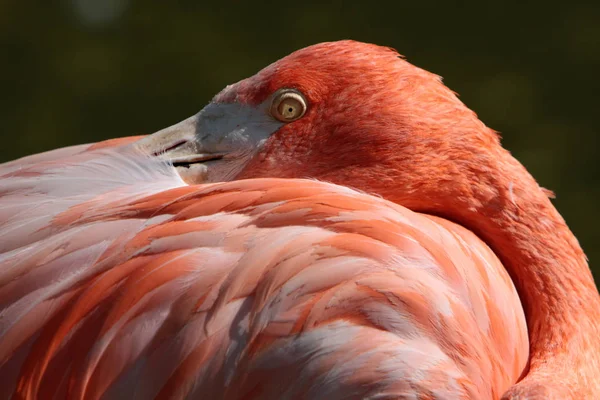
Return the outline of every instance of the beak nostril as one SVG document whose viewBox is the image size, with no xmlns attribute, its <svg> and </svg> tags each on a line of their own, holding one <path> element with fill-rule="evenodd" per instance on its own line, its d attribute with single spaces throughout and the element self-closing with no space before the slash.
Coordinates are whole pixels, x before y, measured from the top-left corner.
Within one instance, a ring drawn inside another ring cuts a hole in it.
<svg viewBox="0 0 600 400">
<path fill-rule="evenodd" d="M 158 156 L 160 155 L 168 152 L 174 150 L 188 141 L 186 140 L 181 140 L 163 149 L 159 150 L 156 151 L 152 153 L 152 156 Z"/>
</svg>

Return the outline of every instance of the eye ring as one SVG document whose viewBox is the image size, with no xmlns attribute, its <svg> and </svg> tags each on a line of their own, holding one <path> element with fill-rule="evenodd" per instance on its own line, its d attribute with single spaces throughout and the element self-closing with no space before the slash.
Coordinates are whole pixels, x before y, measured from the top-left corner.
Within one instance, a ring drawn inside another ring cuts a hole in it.
<svg viewBox="0 0 600 400">
<path fill-rule="evenodd" d="M 295 89 L 282 89 L 274 95 L 270 110 L 272 116 L 282 122 L 288 123 L 297 120 L 303 116 L 307 109 L 306 101 L 303 95 Z"/>
</svg>

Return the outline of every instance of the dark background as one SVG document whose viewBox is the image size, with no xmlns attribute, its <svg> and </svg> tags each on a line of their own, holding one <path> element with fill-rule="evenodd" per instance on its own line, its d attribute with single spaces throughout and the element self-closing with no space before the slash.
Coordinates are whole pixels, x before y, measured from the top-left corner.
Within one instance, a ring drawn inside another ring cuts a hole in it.
<svg viewBox="0 0 600 400">
<path fill-rule="evenodd" d="M 600 275 L 600 230 L 594 227 L 600 220 L 600 177 L 598 128 L 600 84 L 600 2 L 542 2 L 523 4 L 500 2 L 385 2 L 360 2 L 334 1 L 325 5 L 294 1 L 264 2 L 205 1 L 167 2 L 112 0 L 74 0 L 58 2 L 0 0 L 0 84 L 1 162 L 53 148 L 123 136 L 153 132 L 194 114 L 222 87 L 255 73 L 261 68 L 296 49 L 322 41 L 350 38 L 394 47 L 412 63 L 443 76 L 447 85 L 461 95 L 461 99 L 489 126 L 502 132 L 504 145 L 532 172 L 542 185 L 557 192 L 556 205 L 575 232 L 591 260 L 597 279 Z"/>
</svg>

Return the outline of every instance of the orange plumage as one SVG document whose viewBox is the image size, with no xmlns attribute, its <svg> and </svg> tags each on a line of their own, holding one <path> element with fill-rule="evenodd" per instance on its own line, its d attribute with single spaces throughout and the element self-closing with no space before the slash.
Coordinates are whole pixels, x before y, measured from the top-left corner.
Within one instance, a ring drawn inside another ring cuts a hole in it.
<svg viewBox="0 0 600 400">
<path fill-rule="evenodd" d="M 198 115 L 148 137 L 122 139 L 58 150 L 0 165 L 0 398 L 330 398 L 535 399 L 596 398 L 600 393 L 596 377 L 600 369 L 600 300 L 581 248 L 543 190 L 482 122 L 434 75 L 408 64 L 394 50 L 347 40 L 317 45 L 298 51 L 219 93 Z M 291 116 L 288 120 L 272 107 L 282 101 Z"/>
</svg>

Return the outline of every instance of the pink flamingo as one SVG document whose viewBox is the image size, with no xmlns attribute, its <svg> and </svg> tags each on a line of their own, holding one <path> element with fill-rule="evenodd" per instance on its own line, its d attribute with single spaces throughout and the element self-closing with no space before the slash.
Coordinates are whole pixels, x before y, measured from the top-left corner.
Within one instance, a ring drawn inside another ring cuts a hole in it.
<svg viewBox="0 0 600 400">
<path fill-rule="evenodd" d="M 289 55 L 250 78 L 225 88 L 198 115 L 144 138 L 127 138 L 57 150 L 0 165 L 0 397 L 18 399 L 147 399 L 151 398 L 246 399 L 393 399 L 600 399 L 600 298 L 581 248 L 543 189 L 500 144 L 498 138 L 433 75 L 402 60 L 394 50 L 351 41 L 317 44 Z"/>
</svg>

